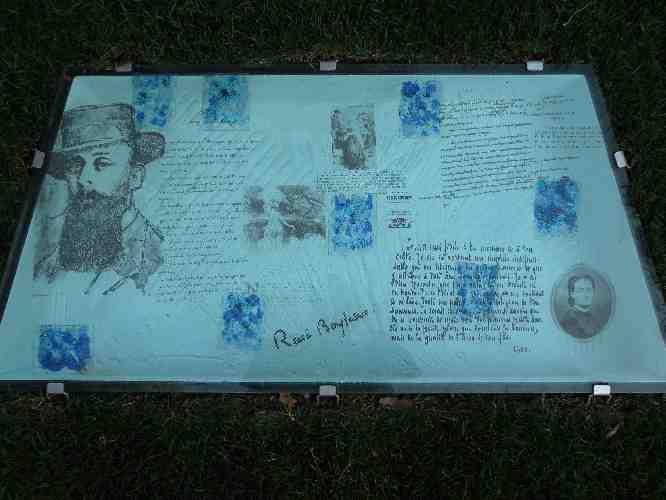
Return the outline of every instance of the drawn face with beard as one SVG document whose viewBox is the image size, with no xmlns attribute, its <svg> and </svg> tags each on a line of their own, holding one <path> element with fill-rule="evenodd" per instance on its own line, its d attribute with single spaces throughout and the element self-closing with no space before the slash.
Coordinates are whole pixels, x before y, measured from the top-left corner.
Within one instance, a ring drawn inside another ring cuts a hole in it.
<svg viewBox="0 0 666 500">
<path fill-rule="evenodd" d="M 139 188 L 143 180 L 143 166 L 131 164 L 132 149 L 127 142 L 119 141 L 113 143 L 94 146 L 67 155 L 66 179 L 70 197 L 70 201 L 65 213 L 65 219 L 60 244 L 60 263 L 65 270 L 85 272 L 108 269 L 122 250 L 122 216 L 130 205 L 132 191 Z"/>
</svg>

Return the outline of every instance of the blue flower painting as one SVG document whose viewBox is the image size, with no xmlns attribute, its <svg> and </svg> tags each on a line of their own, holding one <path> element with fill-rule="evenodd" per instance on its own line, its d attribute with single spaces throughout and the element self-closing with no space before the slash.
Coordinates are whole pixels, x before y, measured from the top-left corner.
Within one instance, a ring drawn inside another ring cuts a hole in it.
<svg viewBox="0 0 666 500">
<path fill-rule="evenodd" d="M 334 250 L 358 250 L 371 247 L 373 243 L 373 215 L 374 207 L 372 194 L 335 194 L 333 198 L 333 210 L 331 216 L 331 242 Z"/>
<path fill-rule="evenodd" d="M 205 77 L 202 115 L 203 123 L 209 126 L 217 126 L 235 128 L 246 128 L 249 124 L 249 87 L 247 77 L 235 75 L 214 75 Z"/>
<path fill-rule="evenodd" d="M 574 181 L 568 177 L 561 177 L 560 179 L 552 180 L 539 179 L 536 184 L 536 189 L 534 205 L 534 215 L 537 231 L 542 234 L 549 235 L 563 235 L 573 233 L 577 230 L 577 210 L 578 188 Z"/>
<path fill-rule="evenodd" d="M 401 130 L 403 137 L 409 138 L 435 136 L 440 135 L 441 121 L 440 105 L 441 101 L 441 91 L 439 82 L 432 80 L 423 82 L 415 81 L 406 81 L 402 83 L 399 111 Z"/>
<path fill-rule="evenodd" d="M 458 262 L 456 266 L 456 276 L 455 281 L 457 312 L 464 317 L 468 317 L 483 318 L 492 315 L 497 296 L 496 287 L 498 269 L 498 265 L 480 264 L 468 262 Z"/>
<path fill-rule="evenodd" d="M 224 343 L 245 350 L 258 350 L 261 344 L 263 334 L 264 314 L 263 304 L 259 296 L 251 294 L 230 293 L 225 297 L 223 318 L 224 322 L 223 337 Z"/>
<path fill-rule="evenodd" d="M 76 326 L 42 325 L 40 329 L 40 334 L 38 352 L 38 358 L 40 366 L 45 369 L 56 372 L 65 368 L 79 372 L 84 371 L 90 362 L 91 356 L 90 338 L 87 326 L 75 325 Z"/>
<path fill-rule="evenodd" d="M 135 112 L 135 121 L 136 125 L 139 129 L 152 128 L 162 129 L 168 125 L 170 117 L 173 92 L 173 78 L 168 75 L 145 75 L 132 77 L 133 95 L 133 104 Z"/>
</svg>

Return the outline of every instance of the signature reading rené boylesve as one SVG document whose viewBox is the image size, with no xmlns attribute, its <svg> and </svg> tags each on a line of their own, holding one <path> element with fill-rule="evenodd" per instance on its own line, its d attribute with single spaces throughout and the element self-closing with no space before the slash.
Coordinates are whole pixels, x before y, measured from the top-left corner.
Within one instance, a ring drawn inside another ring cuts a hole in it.
<svg viewBox="0 0 666 500">
<path fill-rule="evenodd" d="M 357 321 L 362 320 L 368 317 L 368 309 L 355 312 L 349 316 L 345 311 L 340 319 L 327 322 L 325 319 L 319 319 L 314 329 L 319 336 L 323 336 L 329 334 L 340 334 L 343 338 L 346 334 L 347 330 L 351 328 L 352 324 Z M 275 348 L 278 350 L 284 347 L 293 347 L 301 343 L 312 339 L 315 335 L 311 329 L 306 328 L 304 333 L 300 335 L 292 336 L 282 328 L 275 331 L 273 337 Z"/>
</svg>

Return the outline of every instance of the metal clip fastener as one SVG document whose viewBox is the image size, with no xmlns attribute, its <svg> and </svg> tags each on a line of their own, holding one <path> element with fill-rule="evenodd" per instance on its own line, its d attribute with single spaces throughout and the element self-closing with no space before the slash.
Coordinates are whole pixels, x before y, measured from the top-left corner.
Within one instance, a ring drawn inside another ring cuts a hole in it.
<svg viewBox="0 0 666 500">
<path fill-rule="evenodd" d="M 336 402 L 339 403 L 341 397 L 337 393 L 337 388 L 333 385 L 323 385 L 319 387 L 319 392 L 317 398 L 318 403 L 322 398 L 331 399 L 335 398 Z"/>
<path fill-rule="evenodd" d="M 66 391 L 65 393 L 64 383 L 58 382 L 49 382 L 46 386 L 46 391 L 47 397 L 58 396 L 63 396 L 66 398 L 70 397 Z"/>
<path fill-rule="evenodd" d="M 530 60 L 526 62 L 526 68 L 528 72 L 543 72 L 544 70 L 544 61 L 542 60 Z"/>
<path fill-rule="evenodd" d="M 608 384 L 595 384 L 593 387 L 593 396 L 610 396 L 611 394 L 611 386 Z"/>
<path fill-rule="evenodd" d="M 31 168 L 36 169 L 41 169 L 43 165 L 45 158 L 45 153 L 37 149 L 35 149 L 34 156 L 32 161 Z"/>
<path fill-rule="evenodd" d="M 622 169 L 625 168 L 630 168 L 623 151 L 618 151 L 614 153 L 614 157 L 617 167 Z"/>
<path fill-rule="evenodd" d="M 320 61 L 320 63 L 319 67 L 320 71 L 325 71 L 329 72 L 332 71 L 336 71 L 337 65 L 337 60 L 329 60 L 327 61 Z"/>
<path fill-rule="evenodd" d="M 133 68 L 133 66 L 131 62 L 126 62 L 128 63 L 124 63 L 115 65 L 115 68 L 114 68 L 116 72 L 131 72 Z"/>
</svg>

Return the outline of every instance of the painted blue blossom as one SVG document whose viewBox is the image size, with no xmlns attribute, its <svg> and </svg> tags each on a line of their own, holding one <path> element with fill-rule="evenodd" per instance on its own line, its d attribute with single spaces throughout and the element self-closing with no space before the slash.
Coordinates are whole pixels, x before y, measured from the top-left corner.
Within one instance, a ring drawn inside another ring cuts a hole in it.
<svg viewBox="0 0 666 500">
<path fill-rule="evenodd" d="M 229 293 L 225 298 L 223 318 L 224 322 L 223 339 L 225 343 L 246 350 L 256 350 L 260 347 L 263 334 L 263 323 L 264 313 L 262 301 L 256 294 L 247 294 Z"/>
<path fill-rule="evenodd" d="M 406 97 L 414 97 L 419 91 L 419 85 L 415 82 L 407 81 L 402 83 L 402 95 Z"/>
<path fill-rule="evenodd" d="M 574 181 L 568 177 L 561 177 L 560 179 L 552 180 L 539 179 L 536 184 L 536 189 L 534 205 L 534 215 L 537 232 L 548 235 L 559 235 L 572 233 L 577 230 L 577 208 L 578 188 Z"/>
<path fill-rule="evenodd" d="M 168 123 L 170 116 L 171 105 L 173 93 L 173 80 L 171 76 L 165 75 L 144 75 L 140 76 L 134 76 L 132 80 L 133 90 L 133 103 L 135 111 L 135 121 L 137 128 L 141 129 L 145 128 L 154 127 L 160 129 L 165 127 Z"/>
<path fill-rule="evenodd" d="M 486 317 L 492 314 L 497 295 L 496 288 L 498 269 L 498 265 L 480 264 L 468 262 L 458 262 L 456 266 L 456 274 L 455 283 L 457 312 L 464 317 Z"/>
<path fill-rule="evenodd" d="M 373 194 L 353 194 L 349 195 L 335 194 L 333 198 L 332 225 L 331 235 L 333 248 L 338 249 L 357 250 L 373 246 Z"/>
<path fill-rule="evenodd" d="M 249 87 L 247 78 L 243 76 L 231 75 L 214 75 L 205 77 L 204 98 L 204 103 L 202 111 L 202 118 L 205 125 L 219 125 L 242 128 L 249 124 Z"/>
<path fill-rule="evenodd" d="M 84 371 L 91 358 L 90 339 L 87 326 L 75 326 L 41 325 L 40 332 L 38 355 L 39 364 L 42 368 L 52 371 L 60 371 L 65 368 L 79 372 Z"/>
<path fill-rule="evenodd" d="M 440 87 L 437 81 L 432 80 L 427 82 L 407 81 L 402 83 L 399 113 L 402 136 L 410 138 L 417 137 L 438 136 L 441 128 L 440 97 Z"/>
</svg>

